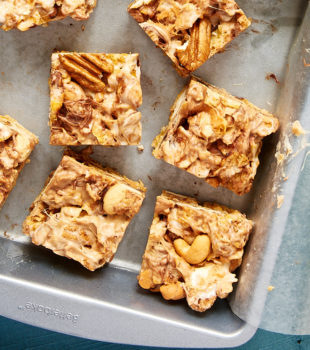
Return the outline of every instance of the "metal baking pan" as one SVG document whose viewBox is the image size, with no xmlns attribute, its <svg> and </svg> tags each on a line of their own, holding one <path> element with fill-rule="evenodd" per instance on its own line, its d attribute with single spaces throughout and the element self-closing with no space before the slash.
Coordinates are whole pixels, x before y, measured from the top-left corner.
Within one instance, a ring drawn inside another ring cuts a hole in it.
<svg viewBox="0 0 310 350">
<path fill-rule="evenodd" d="M 136 278 L 148 236 L 148 229 L 152 220 L 155 198 L 164 189 L 196 197 L 202 201 L 216 201 L 240 210 L 254 218 L 264 213 L 265 203 L 269 203 L 273 184 L 269 168 L 275 164 L 274 153 L 279 134 L 268 138 L 264 145 L 261 158 L 262 162 L 252 191 L 241 198 L 224 189 L 215 189 L 189 174 L 151 157 L 151 142 L 168 119 L 170 107 L 178 93 L 187 82 L 176 73 L 169 60 L 149 39 L 126 12 L 129 1 L 119 0 L 100 1 L 89 21 L 83 24 L 67 20 L 51 24 L 46 28 L 35 28 L 23 33 L 14 31 L 0 33 L 0 113 L 10 115 L 40 137 L 40 143 L 32 154 L 31 163 L 22 171 L 16 186 L 0 213 L 0 295 L 1 299 L 0 314 L 26 323 L 69 334 L 105 341 L 133 344 L 174 347 L 214 347 L 237 346 L 247 341 L 255 334 L 257 324 L 251 325 L 238 318 L 231 310 L 227 301 L 219 299 L 210 311 L 200 314 L 189 309 L 184 302 L 168 303 L 159 296 L 146 292 L 137 286 Z M 132 179 L 141 179 L 148 188 L 147 197 L 140 212 L 131 223 L 112 263 L 96 272 L 89 272 L 74 262 L 57 256 L 44 248 L 33 246 L 22 233 L 21 227 L 30 205 L 41 189 L 50 171 L 56 168 L 61 158 L 62 148 L 48 145 L 49 131 L 47 124 L 49 104 L 48 82 L 51 51 L 56 48 L 69 51 L 110 52 L 140 52 L 143 95 L 142 115 L 144 152 L 140 154 L 135 147 L 104 148 L 95 146 L 94 158 L 104 165 L 112 166 Z M 269 73 L 274 73 L 280 82 L 284 82 L 286 64 L 291 46 L 301 24 L 308 2 L 304 0 L 289 1 L 239 0 L 239 5 L 253 20 L 252 26 L 229 45 L 224 53 L 215 55 L 194 74 L 236 95 L 245 97 L 260 107 L 275 113 L 280 94 L 286 86 L 264 78 Z M 255 231 L 248 247 L 239 278 L 246 274 L 247 259 L 257 253 L 253 242 L 259 231 Z M 237 287 L 232 299 L 235 308 L 236 301 L 243 302 Z M 264 257 L 264 249 L 261 249 L 256 263 L 258 267 Z M 272 223 L 273 218 L 271 214 L 264 227 Z"/>
</svg>

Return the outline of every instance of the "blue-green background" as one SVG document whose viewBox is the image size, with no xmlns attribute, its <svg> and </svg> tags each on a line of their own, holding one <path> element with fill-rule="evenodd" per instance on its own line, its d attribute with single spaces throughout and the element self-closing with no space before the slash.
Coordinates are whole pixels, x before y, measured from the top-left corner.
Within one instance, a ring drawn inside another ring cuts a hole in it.
<svg viewBox="0 0 310 350">
<path fill-rule="evenodd" d="M 127 350 L 154 350 L 159 348 L 132 346 L 107 343 L 93 341 L 61 334 L 26 325 L 0 316 L 0 350 L 21 350 L 25 349 L 42 350 Z M 261 330 L 258 330 L 255 336 L 246 344 L 233 349 L 241 350 L 310 350 L 310 336 L 292 336 L 273 333 Z"/>
</svg>

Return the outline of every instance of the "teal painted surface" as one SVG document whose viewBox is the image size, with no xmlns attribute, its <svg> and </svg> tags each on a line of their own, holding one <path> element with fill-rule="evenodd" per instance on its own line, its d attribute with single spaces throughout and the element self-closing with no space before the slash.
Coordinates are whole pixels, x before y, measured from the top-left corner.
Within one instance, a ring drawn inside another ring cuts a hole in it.
<svg viewBox="0 0 310 350">
<path fill-rule="evenodd" d="M 26 325 L 0 316 L 0 349 L 4 350 L 90 350 L 154 350 L 159 348 L 146 347 L 122 345 L 98 342 L 57 333 Z M 238 350 L 310 350 L 310 336 L 290 336 L 268 332 L 259 329 L 255 336 L 246 344 L 233 349 Z"/>
</svg>

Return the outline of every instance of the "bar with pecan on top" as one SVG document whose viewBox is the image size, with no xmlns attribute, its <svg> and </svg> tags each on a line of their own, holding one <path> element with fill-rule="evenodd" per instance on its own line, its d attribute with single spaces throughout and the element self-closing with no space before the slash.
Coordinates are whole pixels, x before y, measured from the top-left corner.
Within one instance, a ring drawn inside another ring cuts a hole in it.
<svg viewBox="0 0 310 350">
<path fill-rule="evenodd" d="M 211 308 L 217 298 L 225 298 L 233 289 L 232 284 L 238 280 L 232 272 L 241 265 L 244 248 L 253 227 L 253 222 L 247 219 L 246 216 L 235 210 L 215 204 L 207 203 L 199 205 L 195 199 L 164 191 L 161 196 L 157 196 L 154 218 L 150 229 L 150 233 L 143 259 L 140 273 L 138 277 L 139 284 L 142 288 L 161 293 L 165 300 L 177 300 L 186 298 L 188 304 L 193 310 L 201 312 Z"/>
<path fill-rule="evenodd" d="M 23 223 L 23 232 L 31 238 L 33 243 L 51 249 L 54 253 L 77 261 L 89 270 L 93 271 L 111 261 L 113 257 L 129 223 L 139 211 L 145 196 L 146 189 L 141 182 L 133 181 L 108 168 L 103 168 L 88 157 L 85 150 L 80 154 L 67 150 L 64 155 L 57 169 L 51 173 L 42 191 L 31 206 L 29 215 Z"/>
<path fill-rule="evenodd" d="M 128 6 L 128 11 L 155 44 L 163 50 L 173 62 L 177 70 L 182 76 L 186 76 L 201 66 L 205 61 L 216 53 L 223 51 L 224 47 L 249 26 L 251 23 L 242 10 L 238 6 L 234 0 L 135 0 Z"/>
<path fill-rule="evenodd" d="M 136 109 L 142 104 L 142 92 L 140 82 L 139 54 L 118 54 L 57 52 L 52 54 L 52 63 L 50 83 L 50 115 L 49 124 L 51 129 L 50 144 L 55 145 L 103 145 L 107 146 L 134 145 L 139 144 L 141 137 L 141 113 Z"/>
<path fill-rule="evenodd" d="M 40 25 L 46 25 L 48 22 L 62 19 L 69 17 L 79 21 L 88 19 L 96 5 L 96 0 L 31 0 L 0 0 L 0 28 L 6 31 L 16 28 L 22 31 L 25 31 L 33 27 Z"/>
<path fill-rule="evenodd" d="M 38 142 L 38 138 L 32 133 L 26 129 L 15 120 L 8 116 L 0 116 L 0 208 L 2 207 L 9 194 L 15 185 L 20 172 L 28 161 L 31 153 Z"/>
<path fill-rule="evenodd" d="M 268 112 L 255 106 L 245 99 L 235 97 L 227 93 L 224 89 L 220 89 L 197 79 L 193 78 L 188 85 L 177 98 L 172 108 L 169 123 L 153 141 L 153 154 L 156 158 L 161 159 L 202 179 L 215 187 L 222 186 L 234 191 L 237 195 L 242 195 L 250 191 L 259 163 L 259 156 L 263 138 L 277 131 L 279 124 L 278 119 Z"/>
</svg>

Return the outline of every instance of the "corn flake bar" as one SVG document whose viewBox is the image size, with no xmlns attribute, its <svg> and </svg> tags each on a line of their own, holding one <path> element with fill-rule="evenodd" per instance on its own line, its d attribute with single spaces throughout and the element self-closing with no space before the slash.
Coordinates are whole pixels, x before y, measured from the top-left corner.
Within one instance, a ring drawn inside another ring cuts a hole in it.
<svg viewBox="0 0 310 350">
<path fill-rule="evenodd" d="M 193 78 L 190 83 L 177 98 L 172 108 L 169 123 L 153 141 L 154 156 L 187 171 L 196 176 L 203 179 L 214 187 L 223 186 L 241 195 L 250 191 L 259 163 L 258 157 L 261 147 L 263 138 L 277 131 L 279 124 L 278 120 L 271 114 L 264 110 L 256 107 L 245 99 L 237 98 L 230 95 L 224 90 Z"/>
<path fill-rule="evenodd" d="M 24 166 L 26 164 L 31 153 L 38 142 L 38 138 L 12 118 L 8 116 L 0 116 L 0 208 L 2 207 L 9 194 L 15 185 L 20 172 Z"/>
<path fill-rule="evenodd" d="M 243 250 L 253 226 L 252 222 L 239 212 L 217 204 L 205 203 L 201 206 L 194 199 L 164 191 L 157 199 L 154 216 L 147 245 L 143 258 L 141 270 L 137 280 L 142 288 L 161 293 L 165 300 L 175 300 L 186 298 L 188 304 L 193 310 L 201 312 L 211 308 L 217 297 L 224 298 L 233 290 L 232 284 L 238 280 L 232 272 L 242 263 Z"/>
<path fill-rule="evenodd" d="M 50 144 L 55 145 L 104 145 L 108 146 L 131 145 L 139 144 L 141 137 L 141 114 L 136 110 L 142 104 L 142 94 L 140 82 L 139 54 L 100 54 L 59 52 L 52 55 L 52 64 L 50 84 L 50 119 L 49 124 L 51 129 Z"/>
<path fill-rule="evenodd" d="M 110 169 L 104 169 L 84 155 L 76 154 L 71 151 L 67 151 L 57 169 L 51 175 L 42 191 L 30 208 L 30 214 L 26 219 L 23 226 L 24 233 L 31 237 L 33 243 L 51 249 L 54 253 L 77 261 L 85 267 L 92 271 L 111 261 L 130 221 L 139 211 L 145 196 L 146 189 L 141 182 L 134 182 Z"/>
<path fill-rule="evenodd" d="M 128 10 L 131 15 L 138 23 L 155 44 L 163 50 L 173 62 L 177 70 L 182 76 L 186 76 L 198 68 L 208 59 L 218 52 L 222 51 L 226 45 L 230 42 L 250 25 L 250 21 L 238 6 L 234 0 L 135 0 L 129 5 Z"/>
<path fill-rule="evenodd" d="M 0 0 L 0 28 L 7 31 L 14 28 L 24 31 L 39 25 L 46 25 L 48 22 L 62 19 L 68 17 L 70 17 L 76 20 L 87 20 L 96 5 L 96 0 Z"/>
</svg>

